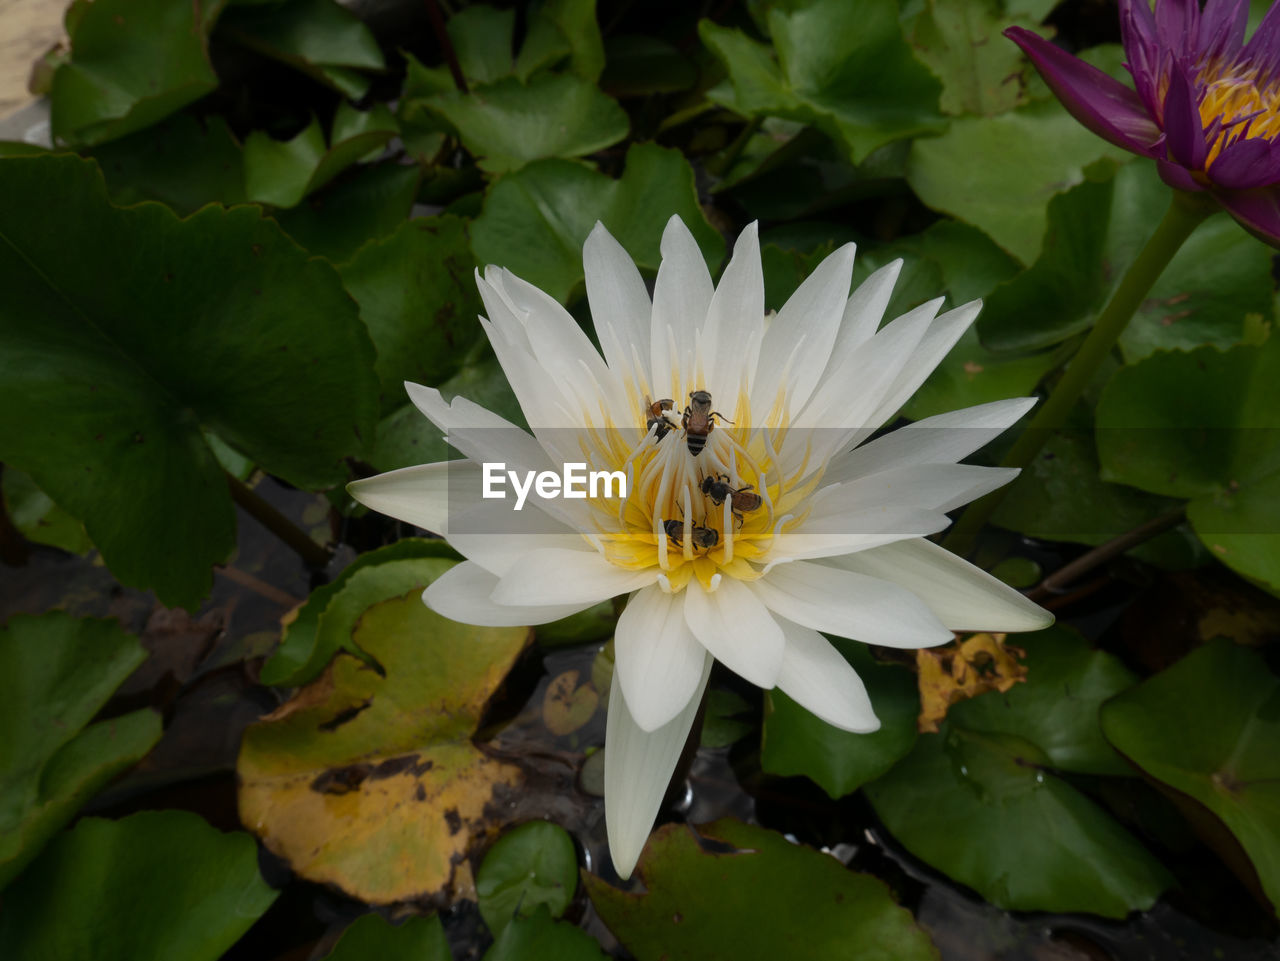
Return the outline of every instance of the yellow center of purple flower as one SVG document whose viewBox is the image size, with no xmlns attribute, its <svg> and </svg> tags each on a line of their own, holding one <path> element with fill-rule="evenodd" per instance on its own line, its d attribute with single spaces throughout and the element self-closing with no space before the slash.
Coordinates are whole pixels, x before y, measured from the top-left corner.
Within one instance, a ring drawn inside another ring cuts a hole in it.
<svg viewBox="0 0 1280 961">
<path fill-rule="evenodd" d="M 1274 75 L 1263 76 L 1259 69 L 1234 63 L 1224 65 L 1214 60 L 1201 68 L 1198 78 L 1205 91 L 1199 110 L 1202 123 L 1210 138 L 1205 165 L 1207 171 L 1227 145 L 1246 139 L 1273 140 L 1280 136 L 1280 84 Z"/>
</svg>

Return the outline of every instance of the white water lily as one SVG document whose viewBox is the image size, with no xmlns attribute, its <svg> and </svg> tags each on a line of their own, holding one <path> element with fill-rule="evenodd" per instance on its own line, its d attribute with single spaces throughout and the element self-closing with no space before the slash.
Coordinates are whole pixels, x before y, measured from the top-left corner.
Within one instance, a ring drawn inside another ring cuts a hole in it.
<svg viewBox="0 0 1280 961">
<path fill-rule="evenodd" d="M 947 643 L 957 630 L 1027 631 L 1046 627 L 1053 617 L 990 575 L 924 539 L 947 525 L 947 512 L 1011 480 L 1016 471 L 957 464 L 1017 420 L 1034 404 L 1030 398 L 1001 401 L 923 420 L 863 444 L 915 391 L 977 316 L 979 301 L 939 314 L 941 297 L 880 326 L 901 262 L 878 269 L 850 295 L 854 248 L 849 244 L 828 256 L 777 313 L 767 318 L 756 226 L 745 229 L 717 286 L 688 228 L 673 216 L 664 233 L 652 301 L 635 264 L 600 224 L 585 242 L 584 261 L 589 306 L 603 356 L 560 303 L 505 270 L 489 267 L 478 282 L 488 316 L 480 319 L 530 426 L 531 435 L 461 396 L 447 403 L 437 390 L 408 383 L 411 399 L 467 459 L 408 468 L 352 484 L 353 497 L 374 509 L 442 535 L 467 558 L 432 584 L 423 599 L 435 611 L 464 623 L 497 626 L 547 623 L 624 593 L 631 595 L 615 629 L 616 663 L 608 710 L 605 763 L 606 823 L 614 866 L 624 879 L 633 871 L 693 722 L 715 658 L 763 689 L 779 688 L 826 722 L 850 732 L 872 732 L 880 726 L 862 681 L 819 631 L 885 646 L 911 649 Z M 576 461 L 624 473 L 632 480 L 625 499 L 544 500 L 513 516 L 510 503 L 480 498 L 482 463 L 540 471 Z M 690 440 L 679 414 L 693 391 L 708 391 L 718 412 L 700 450 Z M 732 496 L 719 502 L 702 488 L 708 478 L 760 497 L 758 506 L 735 511 Z M 531 507 L 544 525 L 542 533 L 519 533 L 510 525 Z M 663 424 L 650 425 L 649 399 L 677 399 Z"/>
</svg>

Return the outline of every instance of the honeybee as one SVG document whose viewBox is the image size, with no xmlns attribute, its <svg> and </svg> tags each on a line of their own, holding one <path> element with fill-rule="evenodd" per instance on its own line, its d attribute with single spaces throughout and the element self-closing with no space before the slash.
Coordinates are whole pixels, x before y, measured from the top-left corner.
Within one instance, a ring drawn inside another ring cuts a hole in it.
<svg viewBox="0 0 1280 961">
<path fill-rule="evenodd" d="M 682 426 L 686 432 L 686 440 L 690 454 L 696 457 L 704 448 L 709 434 L 714 427 L 716 417 L 724 418 L 722 414 L 712 410 L 712 396 L 707 390 L 697 390 L 690 393 L 690 403 L 682 413 Z"/>
<path fill-rule="evenodd" d="M 656 427 L 655 443 L 661 441 L 672 428 L 672 424 L 667 419 L 665 412 L 673 410 L 674 406 L 674 399 L 662 399 L 652 402 L 646 395 L 645 399 L 646 415 L 646 431 L 652 430 Z"/>
<path fill-rule="evenodd" d="M 705 495 L 709 496 L 715 505 L 719 506 L 728 498 L 731 502 L 732 513 L 739 523 L 743 522 L 745 513 L 759 509 L 762 504 L 762 497 L 753 490 L 751 484 L 735 490 L 730 484 L 728 474 L 704 477 L 700 489 Z"/>
<path fill-rule="evenodd" d="M 717 531 L 711 528 L 693 523 L 690 530 L 692 546 L 698 549 L 707 550 L 715 547 L 719 541 L 719 535 Z M 667 535 L 677 547 L 683 547 L 683 533 L 684 521 L 671 519 L 663 521 L 663 526 Z"/>
</svg>

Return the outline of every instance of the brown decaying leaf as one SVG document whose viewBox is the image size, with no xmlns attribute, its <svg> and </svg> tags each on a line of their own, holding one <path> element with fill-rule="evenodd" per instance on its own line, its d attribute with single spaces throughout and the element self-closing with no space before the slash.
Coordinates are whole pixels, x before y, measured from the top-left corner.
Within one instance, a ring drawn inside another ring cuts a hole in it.
<svg viewBox="0 0 1280 961">
<path fill-rule="evenodd" d="M 355 658 L 340 653 L 327 672 L 275 712 L 247 730 L 238 763 L 241 820 L 303 878 L 332 885 L 367 903 L 432 902 L 440 905 L 468 895 L 474 887 L 467 859 L 474 846 L 496 832 L 506 813 L 498 808 L 522 783 L 521 769 L 480 752 L 471 739 L 486 704 L 530 638 L 528 628 L 476 628 L 455 624 L 426 609 L 417 591 L 371 606 L 358 623 L 353 638 L 387 670 L 385 678 Z"/>
<path fill-rule="evenodd" d="M 916 652 L 921 709 L 918 719 L 918 730 L 922 733 L 936 733 L 950 706 L 958 702 L 992 690 L 1007 692 L 1014 684 L 1026 680 L 1027 668 L 1017 660 L 1026 655 L 1024 650 L 1004 643 L 1007 634 L 978 633 L 966 639 L 941 648 L 920 650 Z"/>
</svg>

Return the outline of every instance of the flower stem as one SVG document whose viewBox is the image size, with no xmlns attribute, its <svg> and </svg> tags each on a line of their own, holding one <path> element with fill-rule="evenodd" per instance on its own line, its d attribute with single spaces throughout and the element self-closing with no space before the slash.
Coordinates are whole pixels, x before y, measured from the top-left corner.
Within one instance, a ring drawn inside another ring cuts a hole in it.
<svg viewBox="0 0 1280 961">
<path fill-rule="evenodd" d="M 233 475 L 225 473 L 234 502 L 279 538 L 299 555 L 309 568 L 320 569 L 327 565 L 331 558 L 331 553 L 316 542 L 279 511 Z"/>
<path fill-rule="evenodd" d="M 1002 459 L 1001 466 L 1023 468 L 1033 461 L 1053 431 L 1063 426 L 1070 411 L 1094 378 L 1101 363 L 1107 358 L 1130 320 L 1151 288 L 1190 234 L 1214 208 L 1204 197 L 1175 190 L 1169 207 L 1160 223 L 1124 275 L 1087 336 L 1031 422 Z M 970 504 L 943 542 L 945 547 L 963 556 L 971 551 L 982 527 L 993 514 L 1010 488 L 1006 486 Z"/>
</svg>

